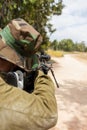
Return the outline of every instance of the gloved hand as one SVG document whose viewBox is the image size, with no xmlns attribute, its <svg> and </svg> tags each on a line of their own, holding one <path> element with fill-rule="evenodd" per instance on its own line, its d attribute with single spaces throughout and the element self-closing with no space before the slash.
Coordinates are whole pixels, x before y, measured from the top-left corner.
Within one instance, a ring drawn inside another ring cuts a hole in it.
<svg viewBox="0 0 87 130">
<path fill-rule="evenodd" d="M 17 78 L 14 72 L 8 72 L 6 76 L 6 83 L 7 83 L 13 86 L 18 87 Z"/>
<path fill-rule="evenodd" d="M 43 64 L 41 64 L 41 70 L 45 73 L 43 74 L 48 74 L 49 69 L 50 69 L 47 65 Z"/>
<path fill-rule="evenodd" d="M 38 74 L 38 71 L 32 71 L 28 73 L 27 73 L 24 79 L 24 90 L 30 93 L 33 92 L 34 88 L 34 82 Z"/>
<path fill-rule="evenodd" d="M 6 75 L 6 82 L 11 85 L 19 88 L 22 89 L 24 88 L 24 79 L 23 72 L 19 70 L 18 70 L 14 72 L 8 72 Z"/>
</svg>

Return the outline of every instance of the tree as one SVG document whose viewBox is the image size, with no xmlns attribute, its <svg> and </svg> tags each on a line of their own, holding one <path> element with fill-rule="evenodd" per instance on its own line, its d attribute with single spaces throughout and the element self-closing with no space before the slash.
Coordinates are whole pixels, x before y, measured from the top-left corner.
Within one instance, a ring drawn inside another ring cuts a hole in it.
<svg viewBox="0 0 87 130">
<path fill-rule="evenodd" d="M 76 51 L 84 52 L 86 49 L 85 43 L 83 42 L 79 43 L 75 43 L 74 48 L 75 52 Z"/>
<path fill-rule="evenodd" d="M 60 0 L 56 3 L 55 4 L 55 0 L 39 0 L 41 1 L 37 0 L 1 0 L 0 3 L 0 25 L 2 28 L 12 19 L 20 17 L 24 19 L 37 29 L 37 31 L 38 31 L 42 34 L 43 38 L 43 44 L 47 45 L 47 44 L 49 40 L 49 36 L 48 38 L 46 28 L 48 28 L 49 32 L 52 33 L 55 31 L 52 27 L 50 23 L 48 23 L 49 20 L 52 15 L 61 15 L 62 11 L 62 10 L 64 6 L 62 3 L 62 0 Z"/>
<path fill-rule="evenodd" d="M 70 39 L 64 39 L 60 41 L 58 45 L 58 49 L 60 50 L 69 51 L 73 51 L 73 48 L 74 44 L 72 40 Z"/>
<path fill-rule="evenodd" d="M 51 43 L 51 48 L 54 50 L 58 50 L 58 42 L 59 41 L 55 40 Z"/>
<path fill-rule="evenodd" d="M 70 51 L 78 51 L 83 52 L 87 52 L 87 46 L 86 46 L 84 41 L 83 41 L 79 43 L 75 42 L 77 43 L 72 42 L 74 41 L 70 39 L 63 39 L 60 41 L 54 40 L 51 44 L 51 48 L 54 50 L 59 50 L 68 51 L 72 52 Z"/>
</svg>

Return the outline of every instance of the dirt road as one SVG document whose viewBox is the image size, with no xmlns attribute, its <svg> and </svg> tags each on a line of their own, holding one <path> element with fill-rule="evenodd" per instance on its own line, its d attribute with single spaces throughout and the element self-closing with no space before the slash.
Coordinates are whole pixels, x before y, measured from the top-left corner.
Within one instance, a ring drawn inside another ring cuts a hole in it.
<svg viewBox="0 0 87 130">
<path fill-rule="evenodd" d="M 54 64 L 54 68 L 53 69 L 56 77 L 59 84 L 60 88 L 56 88 L 56 96 L 58 107 L 58 121 L 55 130 L 87 130 L 87 64 L 85 62 L 79 61 L 71 56 L 72 55 L 66 55 L 62 58 L 53 58 L 56 62 L 56 64 Z"/>
</svg>

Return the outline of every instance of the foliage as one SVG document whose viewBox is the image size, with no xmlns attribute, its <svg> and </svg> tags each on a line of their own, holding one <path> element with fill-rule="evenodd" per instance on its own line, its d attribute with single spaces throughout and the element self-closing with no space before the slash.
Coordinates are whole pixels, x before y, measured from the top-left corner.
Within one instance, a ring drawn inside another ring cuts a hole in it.
<svg viewBox="0 0 87 130">
<path fill-rule="evenodd" d="M 85 44 L 82 42 L 78 44 L 77 42 L 74 46 L 74 50 L 81 51 L 79 52 L 84 52 L 86 48 Z"/>
<path fill-rule="evenodd" d="M 56 3 L 55 4 L 55 0 L 39 0 L 41 1 L 37 0 L 1 0 L 0 3 L 0 25 L 2 28 L 11 20 L 15 18 L 19 18 L 18 17 L 25 19 L 28 22 L 42 34 L 43 38 L 43 44 L 45 44 L 45 47 L 48 46 L 49 40 L 49 36 L 48 38 L 46 28 L 48 28 L 49 32 L 52 33 L 56 30 L 54 29 L 52 29 L 52 25 L 48 22 L 51 16 L 54 15 L 61 15 L 62 11 L 62 10 L 64 6 L 62 3 L 62 0 L 60 0 Z"/>
<path fill-rule="evenodd" d="M 70 39 L 64 39 L 60 41 L 58 45 L 58 49 L 60 49 L 61 51 L 61 49 L 65 51 L 73 51 L 73 48 L 74 44 L 72 40 Z"/>
<path fill-rule="evenodd" d="M 79 43 L 76 42 L 75 44 L 71 39 L 63 39 L 60 41 L 54 40 L 51 45 L 50 48 L 52 48 L 54 50 L 58 50 L 69 51 L 69 52 L 73 51 L 86 52 L 87 52 L 87 47 L 83 41 Z"/>
<path fill-rule="evenodd" d="M 54 40 L 51 45 L 51 48 L 54 50 L 58 50 L 58 41 L 56 40 Z"/>
</svg>

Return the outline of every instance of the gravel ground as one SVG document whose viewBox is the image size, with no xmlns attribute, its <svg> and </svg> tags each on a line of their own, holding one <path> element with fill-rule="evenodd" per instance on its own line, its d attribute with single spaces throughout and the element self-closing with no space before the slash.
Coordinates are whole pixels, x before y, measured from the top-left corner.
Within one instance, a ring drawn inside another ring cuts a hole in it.
<svg viewBox="0 0 87 130">
<path fill-rule="evenodd" d="M 55 128 L 51 129 L 52 130 L 87 130 L 87 64 L 86 62 L 82 62 L 82 60 L 75 59 L 75 57 L 73 57 L 70 55 L 65 55 L 64 57 L 60 58 L 51 58 L 56 62 L 53 67 L 53 68 L 55 75 L 60 87 L 58 88 L 56 88 L 56 93 L 55 91 L 58 107 L 58 121 Z M 50 73 L 48 74 L 52 76 Z"/>
</svg>

